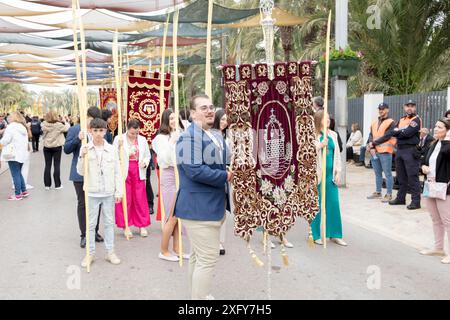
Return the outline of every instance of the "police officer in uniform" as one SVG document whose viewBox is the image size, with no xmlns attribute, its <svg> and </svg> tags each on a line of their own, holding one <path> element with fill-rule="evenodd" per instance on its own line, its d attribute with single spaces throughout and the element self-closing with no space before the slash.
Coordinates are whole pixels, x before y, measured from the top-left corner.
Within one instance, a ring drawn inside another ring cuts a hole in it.
<svg viewBox="0 0 450 320">
<path fill-rule="evenodd" d="M 420 195 L 421 191 L 419 178 L 420 156 L 420 152 L 417 147 L 420 140 L 421 119 L 416 115 L 416 103 L 410 99 L 404 106 L 405 116 L 401 118 L 393 132 L 393 136 L 397 138 L 397 151 L 395 160 L 397 177 L 399 185 L 399 190 L 395 199 L 389 202 L 390 205 L 402 205 L 406 204 L 406 194 L 409 186 L 411 193 L 412 202 L 407 207 L 408 210 L 420 209 Z"/>
</svg>

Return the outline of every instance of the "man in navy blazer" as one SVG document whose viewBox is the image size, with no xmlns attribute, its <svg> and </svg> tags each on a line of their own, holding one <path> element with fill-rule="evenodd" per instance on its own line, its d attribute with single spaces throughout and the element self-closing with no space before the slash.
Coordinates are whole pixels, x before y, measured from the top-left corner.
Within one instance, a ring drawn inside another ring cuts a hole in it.
<svg viewBox="0 0 450 320">
<path fill-rule="evenodd" d="M 174 210 L 174 215 L 182 220 L 182 224 L 186 227 L 191 246 L 191 251 L 189 269 L 189 279 L 192 299 L 211 299 L 210 289 L 213 270 L 219 258 L 220 240 L 220 228 L 224 220 L 226 205 L 226 192 L 227 184 L 233 177 L 232 172 L 226 170 L 226 162 L 228 151 L 222 136 L 210 132 L 214 121 L 215 109 L 210 98 L 205 95 L 199 95 L 191 98 L 190 105 L 190 110 L 193 121 L 191 126 L 181 135 L 177 143 L 176 156 L 179 179 L 179 189 Z"/>
</svg>

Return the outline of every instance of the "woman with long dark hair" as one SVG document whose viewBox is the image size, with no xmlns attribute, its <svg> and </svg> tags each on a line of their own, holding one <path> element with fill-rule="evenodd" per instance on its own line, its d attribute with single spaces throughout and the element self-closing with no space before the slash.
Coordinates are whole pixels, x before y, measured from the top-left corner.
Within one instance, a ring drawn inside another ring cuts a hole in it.
<svg viewBox="0 0 450 320">
<path fill-rule="evenodd" d="M 179 236 L 177 218 L 173 216 L 173 211 L 176 195 L 175 172 L 175 151 L 176 143 L 180 134 L 176 129 L 176 115 L 170 107 L 162 113 L 161 125 L 156 136 L 152 142 L 152 147 L 156 154 L 157 158 L 157 162 L 160 169 L 160 195 L 159 200 L 165 215 L 164 217 L 160 252 L 158 256 L 161 259 L 174 262 L 179 261 Z M 171 236 L 173 237 L 173 246 L 174 256 L 168 249 Z M 188 254 L 183 257 L 188 259 Z"/>
<path fill-rule="evenodd" d="M 214 122 L 212 130 L 217 133 L 222 135 L 223 139 L 229 148 L 228 143 L 226 137 L 226 130 L 228 127 L 228 121 L 226 113 L 224 109 L 218 109 L 215 113 Z M 224 246 L 226 235 L 226 227 L 227 217 L 225 214 L 225 219 L 221 227 L 220 232 L 220 252 L 219 250 L 220 255 L 225 255 L 225 250 Z M 227 190 L 228 194 L 227 199 L 227 210 L 231 212 L 230 203 L 230 190 Z"/>
</svg>

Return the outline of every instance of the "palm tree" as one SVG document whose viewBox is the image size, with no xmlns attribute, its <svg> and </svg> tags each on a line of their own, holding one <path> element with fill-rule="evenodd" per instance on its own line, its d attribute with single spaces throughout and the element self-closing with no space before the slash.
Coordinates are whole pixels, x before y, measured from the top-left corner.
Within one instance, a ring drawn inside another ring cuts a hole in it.
<svg viewBox="0 0 450 320">
<path fill-rule="evenodd" d="M 365 61 L 358 76 L 351 78 L 349 82 L 350 94 L 361 96 L 365 91 L 380 90 L 387 94 L 405 94 L 415 92 L 421 92 L 445 88 L 450 82 L 450 39 L 448 35 L 450 31 L 449 2 L 436 0 L 355 0 L 349 2 L 349 44 L 355 50 L 361 50 L 365 56 Z M 302 58 L 318 58 L 325 50 L 323 37 L 319 36 L 306 47 Z M 315 28 L 321 28 L 325 27 L 324 13 L 317 12 L 302 29 L 302 37 Z M 369 15 L 365 12 L 372 5 L 377 5 L 380 11 L 381 25 L 379 29 L 370 29 L 367 24 Z M 335 9 L 328 3 L 327 8 Z"/>
<path fill-rule="evenodd" d="M 0 108 L 4 114 L 7 112 L 14 106 L 20 106 L 22 110 L 25 107 L 29 106 L 28 101 L 29 103 L 29 95 L 21 84 L 15 83 L 0 83 Z"/>
</svg>

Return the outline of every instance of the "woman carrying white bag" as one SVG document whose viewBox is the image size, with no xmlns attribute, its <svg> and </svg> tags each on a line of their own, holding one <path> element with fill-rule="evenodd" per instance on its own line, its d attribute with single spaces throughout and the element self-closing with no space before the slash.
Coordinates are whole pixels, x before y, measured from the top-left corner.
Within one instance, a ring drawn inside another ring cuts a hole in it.
<svg viewBox="0 0 450 320">
<path fill-rule="evenodd" d="M 7 161 L 14 183 L 15 191 L 14 195 L 9 196 L 8 200 L 14 201 L 21 200 L 29 195 L 26 189 L 26 185 L 21 171 L 23 164 L 26 160 L 28 155 L 28 131 L 24 117 L 18 112 L 13 112 L 9 117 L 9 123 L 4 132 L 0 143 L 2 150 L 1 157 L 1 161 Z"/>
<path fill-rule="evenodd" d="M 434 136 L 435 140 L 430 147 L 429 151 L 425 159 L 425 163 L 422 167 L 423 172 L 427 175 L 424 190 L 425 203 L 433 222 L 433 227 L 435 242 L 435 248 L 431 250 L 422 250 L 420 253 L 424 255 L 439 256 L 445 256 L 440 262 L 450 265 L 450 253 L 446 255 L 444 249 L 444 238 L 446 232 L 448 239 L 448 250 L 450 250 L 450 118 L 442 118 L 437 121 L 434 130 Z"/>
</svg>

